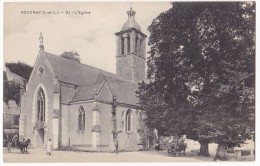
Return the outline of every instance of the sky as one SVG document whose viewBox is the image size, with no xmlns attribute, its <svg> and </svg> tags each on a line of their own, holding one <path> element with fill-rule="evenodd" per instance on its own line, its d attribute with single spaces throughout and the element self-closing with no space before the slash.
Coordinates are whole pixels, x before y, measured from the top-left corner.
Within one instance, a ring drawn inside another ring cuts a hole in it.
<svg viewBox="0 0 260 166">
<path fill-rule="evenodd" d="M 65 51 L 75 51 L 79 53 L 82 63 L 92 66 L 114 73 L 116 69 L 116 38 L 115 33 L 120 31 L 123 25 L 127 20 L 128 17 L 126 12 L 130 9 L 131 3 L 129 2 L 96 2 L 66 3 L 4 3 L 4 62 L 16 62 L 21 61 L 33 66 L 39 51 L 39 35 L 41 31 L 43 34 L 45 51 L 54 54 L 59 55 Z M 136 12 L 135 19 L 139 24 L 143 33 L 149 37 L 148 27 L 157 16 L 162 12 L 168 10 L 172 5 L 168 2 L 133 2 L 132 7 Z M 71 14 L 29 14 L 24 14 L 25 11 L 48 11 L 63 12 L 70 11 Z M 79 15 L 71 13 L 75 11 L 90 12 L 90 14 Z M 149 49 L 148 44 L 147 46 L 147 52 Z M 148 43 L 148 38 L 146 42 Z"/>
</svg>

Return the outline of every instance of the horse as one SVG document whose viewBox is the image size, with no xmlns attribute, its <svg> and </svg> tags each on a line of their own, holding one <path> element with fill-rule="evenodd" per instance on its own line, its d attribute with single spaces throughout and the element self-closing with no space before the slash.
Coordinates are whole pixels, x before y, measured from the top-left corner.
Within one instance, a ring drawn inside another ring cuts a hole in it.
<svg viewBox="0 0 260 166">
<path fill-rule="evenodd" d="M 27 150 L 28 146 L 31 142 L 31 140 L 29 139 L 25 140 L 27 141 L 21 142 L 20 143 L 20 150 L 22 153 L 29 152 Z"/>
</svg>

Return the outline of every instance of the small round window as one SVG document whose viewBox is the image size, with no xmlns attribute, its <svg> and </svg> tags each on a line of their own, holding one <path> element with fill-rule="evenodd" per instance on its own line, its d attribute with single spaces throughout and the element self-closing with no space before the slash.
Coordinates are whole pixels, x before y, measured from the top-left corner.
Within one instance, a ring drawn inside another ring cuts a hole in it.
<svg viewBox="0 0 260 166">
<path fill-rule="evenodd" d="M 43 67 L 41 65 L 38 69 L 38 76 L 41 77 L 43 75 L 44 71 Z"/>
</svg>

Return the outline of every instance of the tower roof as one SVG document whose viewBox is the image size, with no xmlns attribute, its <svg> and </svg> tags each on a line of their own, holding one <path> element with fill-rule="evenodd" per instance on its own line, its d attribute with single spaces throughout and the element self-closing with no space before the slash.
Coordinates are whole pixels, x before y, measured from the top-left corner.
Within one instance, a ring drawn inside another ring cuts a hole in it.
<svg viewBox="0 0 260 166">
<path fill-rule="evenodd" d="M 128 20 L 126 22 L 122 27 L 122 30 L 126 30 L 132 28 L 134 28 L 140 31 L 141 31 L 140 25 L 135 21 L 135 15 L 136 13 L 132 8 L 131 6 L 130 10 L 127 11 L 128 16 Z"/>
</svg>

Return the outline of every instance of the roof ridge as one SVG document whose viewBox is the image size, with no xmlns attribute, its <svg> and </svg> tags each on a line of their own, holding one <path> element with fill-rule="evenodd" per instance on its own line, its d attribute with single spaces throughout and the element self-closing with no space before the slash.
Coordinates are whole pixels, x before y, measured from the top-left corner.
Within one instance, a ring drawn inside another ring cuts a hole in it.
<svg viewBox="0 0 260 166">
<path fill-rule="evenodd" d="M 118 75 L 111 72 L 106 71 L 98 68 L 96 67 L 91 66 L 86 64 L 80 63 L 81 64 L 85 66 L 93 68 L 99 70 L 101 74 L 105 74 L 105 76 L 108 77 L 106 74 L 110 74 L 117 77 L 117 79 L 121 79 L 119 80 L 127 82 L 134 84 L 136 84 L 136 83 L 123 78 Z"/>
<path fill-rule="evenodd" d="M 108 78 L 110 76 L 105 75 L 107 74 L 112 74 L 118 78 L 116 79 L 120 79 L 118 80 L 126 82 L 137 85 L 138 83 L 137 82 L 133 82 L 128 80 L 124 78 L 119 76 L 120 75 L 115 74 L 105 71 L 101 70 L 106 73 L 102 73 L 100 74 L 104 74 L 104 76 Z"/>
</svg>

